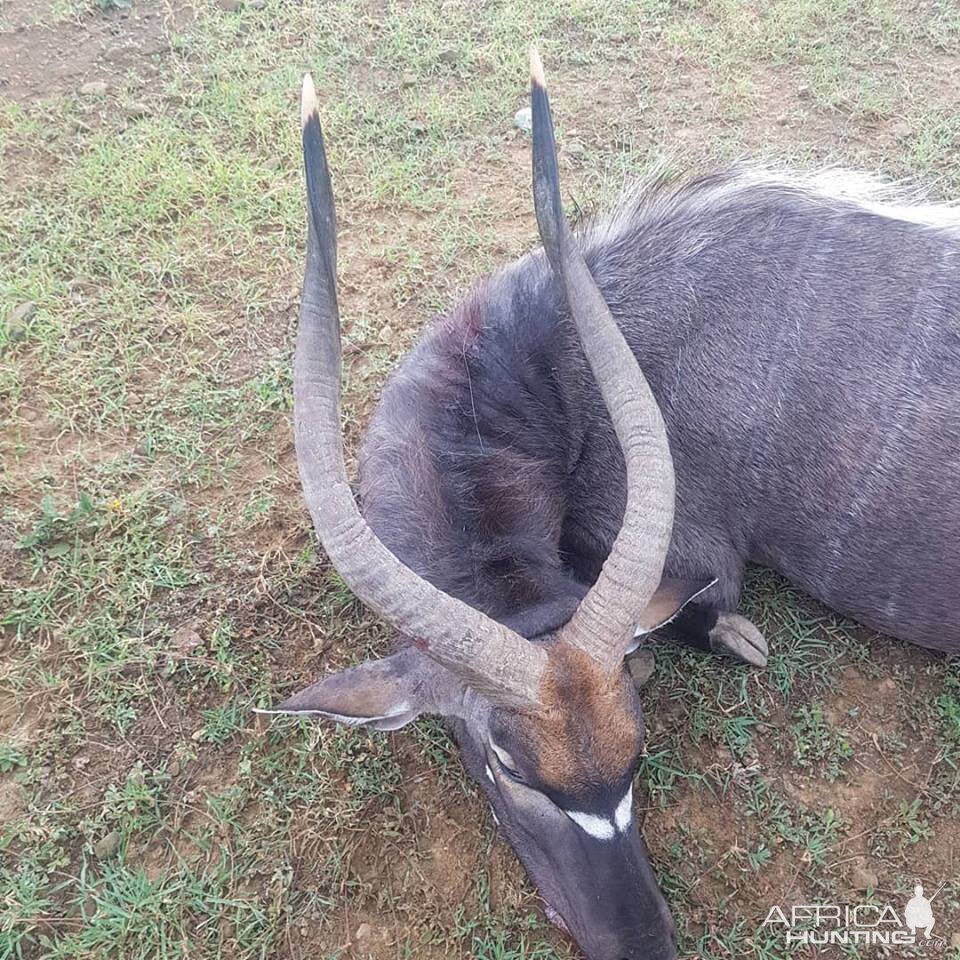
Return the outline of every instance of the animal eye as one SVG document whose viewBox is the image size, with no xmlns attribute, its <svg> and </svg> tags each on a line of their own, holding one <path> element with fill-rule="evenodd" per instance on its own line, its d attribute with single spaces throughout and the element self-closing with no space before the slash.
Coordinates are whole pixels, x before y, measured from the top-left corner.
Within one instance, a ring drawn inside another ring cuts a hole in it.
<svg viewBox="0 0 960 960">
<path fill-rule="evenodd" d="M 515 768 L 508 765 L 498 758 L 498 761 L 501 768 L 511 779 L 519 783 L 525 783 L 523 775 L 517 770 Z"/>
<path fill-rule="evenodd" d="M 521 783 L 526 783 L 523 775 L 518 771 L 510 754 L 491 741 L 490 745 L 496 758 L 497 763 L 500 769 L 509 777 L 516 782 Z"/>
</svg>

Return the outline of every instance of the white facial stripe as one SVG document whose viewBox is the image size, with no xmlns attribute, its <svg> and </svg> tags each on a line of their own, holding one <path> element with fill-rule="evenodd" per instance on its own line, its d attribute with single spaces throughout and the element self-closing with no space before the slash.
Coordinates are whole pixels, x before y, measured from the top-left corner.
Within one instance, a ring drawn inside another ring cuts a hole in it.
<svg viewBox="0 0 960 960">
<path fill-rule="evenodd" d="M 622 833 L 626 833 L 632 822 L 632 784 L 623 798 L 617 807 L 614 814 L 614 821 L 616 826 Z"/>
<path fill-rule="evenodd" d="M 485 765 L 485 771 L 486 775 L 492 784 L 496 782 L 492 771 L 489 765 Z"/>
<path fill-rule="evenodd" d="M 568 817 L 589 835 L 595 839 L 603 841 L 614 839 L 615 834 L 614 824 L 610 820 L 596 815 L 573 811 L 565 811 Z"/>
</svg>

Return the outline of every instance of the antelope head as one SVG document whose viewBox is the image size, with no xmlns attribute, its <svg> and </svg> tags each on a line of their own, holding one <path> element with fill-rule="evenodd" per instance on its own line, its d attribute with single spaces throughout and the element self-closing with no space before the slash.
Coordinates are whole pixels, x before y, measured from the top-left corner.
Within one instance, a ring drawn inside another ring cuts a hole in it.
<svg viewBox="0 0 960 960">
<path fill-rule="evenodd" d="M 660 582 L 673 522 L 674 475 L 664 424 L 655 399 L 587 267 L 562 211 L 552 119 L 540 61 L 532 50 L 533 182 L 537 221 L 547 257 L 564 290 L 571 315 L 623 449 L 627 470 L 627 503 L 622 528 L 596 582 L 566 625 L 549 637 L 531 642 L 419 577 L 389 552 L 362 518 L 346 479 L 340 424 L 340 337 L 336 285 L 334 207 L 313 83 L 305 77 L 302 104 L 303 142 L 309 209 L 309 239 L 295 361 L 295 422 L 297 457 L 306 501 L 327 556 L 359 599 L 412 641 L 402 652 L 326 677 L 268 712 L 314 715 L 391 731 L 422 714 L 440 714 L 448 720 L 460 744 L 467 770 L 484 791 L 504 832 L 548 904 L 550 914 L 595 960 L 663 960 L 676 957 L 673 926 L 634 819 L 631 784 L 645 736 L 640 701 L 623 663 L 640 625 L 650 627 L 670 617 L 694 590 Z"/>
</svg>

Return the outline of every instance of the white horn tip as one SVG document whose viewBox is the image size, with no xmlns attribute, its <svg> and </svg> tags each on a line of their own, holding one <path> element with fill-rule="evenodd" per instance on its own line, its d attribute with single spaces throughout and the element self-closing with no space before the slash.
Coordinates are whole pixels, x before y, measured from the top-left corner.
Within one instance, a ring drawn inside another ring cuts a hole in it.
<svg viewBox="0 0 960 960">
<path fill-rule="evenodd" d="M 529 53 L 530 59 L 530 72 L 532 82 L 541 87 L 546 87 L 543 65 L 539 54 L 535 44 L 531 44 Z"/>
<path fill-rule="evenodd" d="M 301 101 L 301 116 L 302 126 L 305 127 L 310 118 L 319 115 L 317 98 L 315 88 L 310 73 L 306 73 L 303 78 Z"/>
</svg>

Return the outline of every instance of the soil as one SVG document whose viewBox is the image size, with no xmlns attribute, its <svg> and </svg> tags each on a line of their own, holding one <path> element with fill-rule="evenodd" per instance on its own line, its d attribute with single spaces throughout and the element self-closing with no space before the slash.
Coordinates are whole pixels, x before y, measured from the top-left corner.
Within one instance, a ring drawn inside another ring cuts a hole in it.
<svg viewBox="0 0 960 960">
<path fill-rule="evenodd" d="M 5 0 L 0 6 L 0 23 L 11 28 L 0 31 L 0 97 L 21 104 L 77 91 L 85 84 L 104 83 L 108 86 L 138 78 L 147 83 L 170 50 L 170 30 L 184 26 L 192 18 L 192 8 L 186 4 L 161 10 L 112 9 L 74 22 L 54 18 L 54 4 L 43 0 Z"/>
<path fill-rule="evenodd" d="M 414 860 L 392 857 L 391 844 L 374 829 L 353 846 L 348 872 L 360 881 L 389 888 L 392 902 L 412 904 L 406 913 L 370 902 L 337 918 L 335 931 L 304 926 L 291 933 L 289 956 L 332 955 L 340 947 L 355 955 L 390 960 L 426 916 L 449 916 L 470 894 L 475 863 L 487 862 L 491 904 L 540 909 L 479 798 L 442 785 L 423 771 L 423 760 L 400 734 L 393 739 L 403 773 L 402 805 L 417 842 Z M 928 654 L 891 645 L 877 647 L 870 672 L 853 663 L 843 667 L 842 692 L 828 699 L 828 718 L 848 732 L 856 758 L 846 774 L 833 782 L 780 765 L 776 749 L 759 746 L 756 769 L 809 811 L 836 810 L 848 826 L 834 862 L 853 899 L 865 871 L 884 872 L 871 846 L 874 830 L 899 804 L 927 791 L 937 760 L 937 744 L 917 736 L 896 678 L 903 663 L 921 664 Z M 163 10 L 111 10 L 73 20 L 50 20 L 35 0 L 0 1 L 0 98 L 21 105 L 80 91 L 85 84 L 105 83 L 108 89 L 150 83 L 171 52 L 171 30 L 185 26 L 194 14 L 190 5 L 165 5 Z M 644 826 L 655 858 L 669 863 L 671 840 L 682 832 L 696 837 L 711 856 L 688 895 L 696 905 L 692 921 L 707 924 L 743 882 L 740 852 L 756 846 L 749 817 L 732 818 L 723 792 L 681 783 L 665 809 L 650 807 Z M 147 753 L 165 757 L 184 734 L 187 719 L 170 709 L 139 725 L 137 742 L 114 741 L 106 729 L 67 770 L 63 787 L 92 800 L 120 767 Z M 530 236 L 530 216 L 510 215 L 526 203 L 526 176 L 510 158 L 528 152 L 526 141 L 506 135 L 506 158 L 500 166 L 474 167 L 456 186 L 464 200 L 501 197 L 501 258 L 514 257 Z M 290 434 L 284 428 L 263 437 L 263 462 L 280 463 L 290 480 L 284 491 L 291 515 L 256 528 L 250 548 L 262 561 L 261 573 L 296 556 L 305 542 Z M 203 745 L 168 788 L 183 800 L 182 832 L 189 832 L 197 801 L 211 785 L 222 789 L 236 773 L 237 753 Z M 795 849 L 779 848 L 768 867 L 752 879 L 751 927 L 761 921 L 767 905 L 800 903 L 818 895 L 800 875 Z M 412 338 L 402 308 L 386 308 L 370 293 L 391 268 L 389 264 L 366 249 L 352 261 L 345 294 L 399 333 L 398 351 Z M 896 118 L 853 119 L 841 113 L 815 113 L 810 121 L 825 153 L 868 137 L 872 146 L 896 147 Z M 308 622 L 300 622 L 273 655 L 276 679 L 294 679 L 320 672 L 330 657 Z M 939 822 L 935 841 L 923 840 L 902 854 L 918 874 L 946 879 L 959 876 L 960 826 Z M 789 144 L 792 121 L 778 122 L 785 78 L 768 69 L 757 69 L 764 107 L 749 119 L 746 140 L 759 142 L 774 136 Z M 664 102 L 701 103 L 710 97 L 704 71 L 689 63 L 675 80 L 665 68 L 661 85 L 651 94 Z M 271 640 L 278 631 L 268 594 L 236 611 L 241 635 Z M 176 641 L 187 646 L 194 632 L 203 634 L 207 610 L 187 598 L 178 621 L 184 625 Z M 686 760 L 722 778 L 736 769 L 731 756 L 706 748 Z M 23 789 L 6 780 L 0 784 L 0 821 L 14 817 L 25 803 Z M 596 92 L 597 102 L 616 110 L 618 98 L 631 98 L 629 77 Z M 588 111 L 567 123 L 586 144 L 600 135 Z M 674 727 L 686 722 L 682 706 L 660 704 L 657 723 Z M 882 737 L 899 738 L 911 745 L 895 761 L 885 756 Z M 940 69 L 945 82 L 960 88 L 958 63 L 944 55 Z M 272 348 L 289 334 L 290 317 L 272 324 Z M 148 875 L 163 865 L 155 849 L 140 853 Z M 437 960 L 448 955 L 440 946 L 425 945 L 418 956 Z M 557 97 L 583 80 L 572 74 L 557 86 Z M 651 115 L 639 135 L 652 139 L 658 117 Z M 246 466 L 249 486 L 256 484 L 262 464 Z M 925 698 L 922 669 L 910 698 Z M 694 126 L 673 132 L 680 139 L 698 136 Z M 42 420 L 34 424 L 37 438 L 50 436 Z M 16 170 L 6 174 L 8 186 L 16 184 Z M 552 937 L 560 950 L 565 941 L 559 932 Z M 38 462 L 38 474 L 57 466 Z"/>
</svg>

